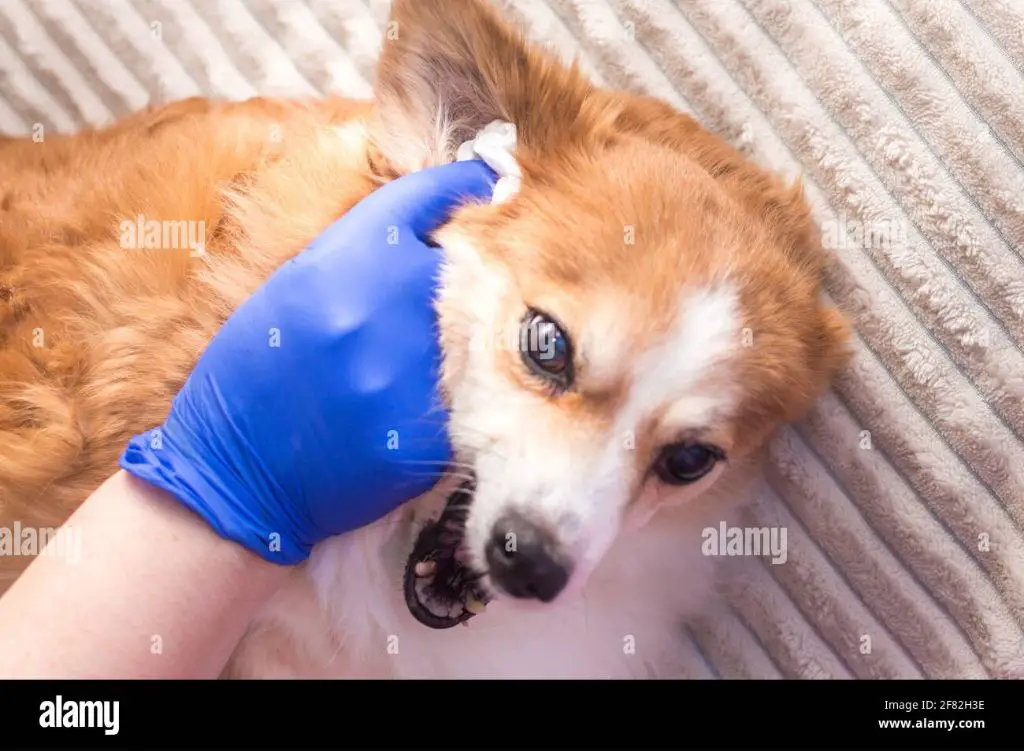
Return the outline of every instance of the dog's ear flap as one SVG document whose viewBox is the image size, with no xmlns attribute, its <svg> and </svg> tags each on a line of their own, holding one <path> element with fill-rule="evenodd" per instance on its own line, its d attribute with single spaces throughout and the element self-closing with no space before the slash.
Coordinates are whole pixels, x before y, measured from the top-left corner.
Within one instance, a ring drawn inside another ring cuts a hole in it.
<svg viewBox="0 0 1024 751">
<path fill-rule="evenodd" d="M 403 174 L 428 166 L 453 161 L 458 147 L 495 119 L 516 124 L 520 143 L 542 141 L 550 124 L 572 122 L 588 87 L 575 67 L 567 68 L 552 56 L 527 42 L 522 31 L 505 22 L 487 0 L 393 0 L 375 82 L 376 110 L 370 134 L 373 147 L 394 173 Z"/>
</svg>

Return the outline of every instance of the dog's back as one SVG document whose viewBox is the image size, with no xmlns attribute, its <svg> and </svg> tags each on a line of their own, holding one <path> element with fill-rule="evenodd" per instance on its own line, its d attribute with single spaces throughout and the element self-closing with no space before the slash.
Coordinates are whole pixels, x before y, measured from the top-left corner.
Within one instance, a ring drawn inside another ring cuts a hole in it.
<svg viewBox="0 0 1024 751">
<path fill-rule="evenodd" d="M 198 356 L 221 322 L 270 272 L 369 191 L 363 143 L 339 127 L 365 114 L 366 105 L 338 100 L 302 103 L 255 99 L 235 104 L 190 99 L 138 114 L 105 129 L 61 137 L 49 135 L 0 141 L 0 530 L 0 593 L 28 564 L 48 532 L 64 523 L 77 506 L 117 468 L 118 457 L 132 434 L 160 424 Z"/>
</svg>

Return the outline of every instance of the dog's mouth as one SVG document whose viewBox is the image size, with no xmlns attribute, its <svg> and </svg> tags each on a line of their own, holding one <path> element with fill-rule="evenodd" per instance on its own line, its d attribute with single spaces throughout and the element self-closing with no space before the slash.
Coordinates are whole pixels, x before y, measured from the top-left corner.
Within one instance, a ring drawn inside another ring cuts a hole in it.
<svg viewBox="0 0 1024 751">
<path fill-rule="evenodd" d="M 490 597 L 481 585 L 482 573 L 475 572 L 466 563 L 466 552 L 463 544 L 465 525 L 473 495 L 473 482 L 467 481 L 452 493 L 438 519 L 424 527 L 418 536 L 407 562 L 404 577 L 404 595 L 410 613 L 422 624 L 435 629 L 446 629 L 466 622 L 484 609 Z"/>
</svg>

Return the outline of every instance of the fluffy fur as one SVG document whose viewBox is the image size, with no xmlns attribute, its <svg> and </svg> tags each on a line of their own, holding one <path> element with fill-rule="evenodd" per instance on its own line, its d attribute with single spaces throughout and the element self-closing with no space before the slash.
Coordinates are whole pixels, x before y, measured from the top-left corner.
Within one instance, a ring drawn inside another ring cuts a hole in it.
<svg viewBox="0 0 1024 751">
<path fill-rule="evenodd" d="M 0 140 L 0 523 L 57 527 L 113 470 L 129 436 L 160 423 L 200 352 L 225 318 L 276 268 L 377 185 L 413 169 L 453 160 L 457 146 L 493 119 L 512 121 L 518 128 L 522 192 L 506 204 L 466 206 L 435 237 L 447 253 L 439 306 L 445 360 L 443 377 L 458 460 L 478 481 L 464 543 L 479 566 L 493 521 L 511 508 L 530 513 L 553 529 L 576 565 L 568 589 L 550 606 L 499 597 L 466 627 L 434 632 L 411 618 L 401 593 L 401 573 L 418 530 L 439 508 L 454 477 L 371 527 L 326 541 L 259 616 L 225 674 L 232 676 L 557 677 L 672 676 L 683 670 L 680 625 L 713 583 L 710 560 L 700 553 L 700 529 L 718 524 L 749 493 L 765 443 L 779 423 L 799 418 L 846 360 L 847 327 L 839 313 L 819 303 L 822 250 L 798 186 L 786 186 L 661 101 L 592 87 L 577 70 L 530 46 L 482 0 L 395 0 L 392 11 L 397 37 L 384 42 L 375 102 L 253 100 L 237 103 L 188 100 L 134 116 L 111 128 L 43 141 Z M 517 351 L 493 344 L 515 327 L 528 305 L 555 314 L 572 337 L 581 362 L 574 391 L 556 396 L 524 367 Z M 685 489 L 663 484 L 649 469 L 661 447 L 686 437 L 714 442 L 729 457 L 708 476 Z M 120 222 L 142 220 L 205 222 L 200 248 L 131 250 L 119 242 Z M 5 588 L 26 559 L 0 557 Z"/>
</svg>

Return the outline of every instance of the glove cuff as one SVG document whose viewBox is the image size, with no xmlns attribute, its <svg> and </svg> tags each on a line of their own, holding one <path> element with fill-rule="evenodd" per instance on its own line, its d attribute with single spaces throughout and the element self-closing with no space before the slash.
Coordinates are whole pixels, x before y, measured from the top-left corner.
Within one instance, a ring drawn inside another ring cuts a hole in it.
<svg viewBox="0 0 1024 751">
<path fill-rule="evenodd" d="M 260 505 L 250 510 L 246 504 L 233 500 L 239 496 L 229 488 L 225 480 L 233 475 L 228 468 L 208 467 L 204 464 L 184 458 L 170 435 L 162 428 L 156 428 L 133 437 L 119 460 L 120 467 L 130 474 L 165 491 L 202 518 L 220 537 L 235 542 L 269 562 L 281 565 L 294 565 L 308 560 L 312 546 L 299 543 L 284 529 L 275 529 L 274 519 L 277 515 Z"/>
</svg>

